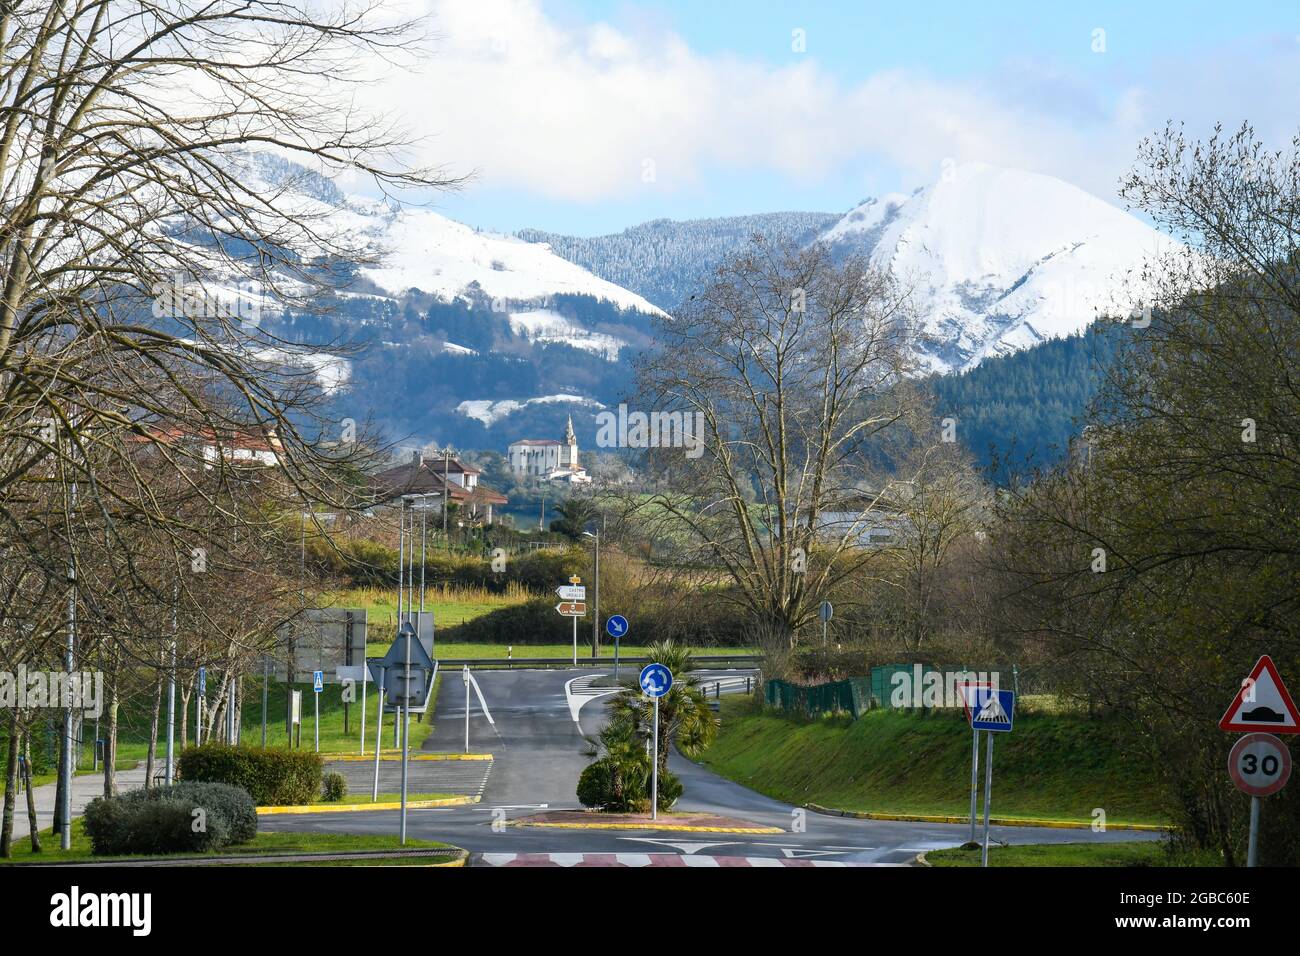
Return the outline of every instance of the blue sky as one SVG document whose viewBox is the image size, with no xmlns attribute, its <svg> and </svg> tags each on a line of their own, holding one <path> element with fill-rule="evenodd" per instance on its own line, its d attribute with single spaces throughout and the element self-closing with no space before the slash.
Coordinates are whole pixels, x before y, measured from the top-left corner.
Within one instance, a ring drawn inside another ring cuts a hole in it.
<svg viewBox="0 0 1300 956">
<path fill-rule="evenodd" d="M 985 161 L 1057 175 L 1115 203 L 1114 183 L 1131 164 L 1137 139 L 1174 118 L 1201 135 L 1217 120 L 1230 127 L 1250 119 L 1268 141 L 1286 142 L 1300 122 L 1300 3 L 906 3 L 560 0 L 426 0 L 435 34 L 420 69 L 385 84 L 385 99 L 422 139 L 420 157 L 478 175 L 461 193 L 434 197 L 434 208 L 474 225 L 507 231 L 529 226 L 580 234 L 608 232 L 657 217 L 683 218 L 790 209 L 842 211 L 868 195 L 914 189 L 936 178 L 944 161 Z"/>
</svg>

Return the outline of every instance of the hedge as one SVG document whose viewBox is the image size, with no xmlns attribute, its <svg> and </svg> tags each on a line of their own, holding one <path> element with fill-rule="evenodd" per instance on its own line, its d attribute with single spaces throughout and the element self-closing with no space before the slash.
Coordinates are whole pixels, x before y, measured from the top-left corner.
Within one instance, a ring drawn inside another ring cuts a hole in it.
<svg viewBox="0 0 1300 956">
<path fill-rule="evenodd" d="M 186 782 L 167 787 L 138 790 L 112 798 L 96 798 L 85 809 L 84 825 L 95 855 L 201 853 L 251 841 L 257 833 L 258 819 L 252 799 L 245 789 L 219 783 Z"/>
<path fill-rule="evenodd" d="M 694 595 L 689 602 L 682 600 L 670 605 L 667 601 L 637 609 L 602 606 L 602 618 L 621 612 L 629 618 L 631 627 L 627 643 L 642 645 L 671 639 L 689 646 L 749 646 L 753 639 L 751 629 L 731 605 L 710 601 L 706 596 Z M 546 597 L 497 609 L 474 619 L 439 631 L 439 640 L 447 642 L 522 645 L 568 643 L 572 641 L 572 622 L 555 611 L 555 597 Z M 579 644 L 590 646 L 592 617 L 579 618 Z M 601 632 L 602 645 L 614 640 Z"/>
<path fill-rule="evenodd" d="M 313 803 L 321 792 L 324 763 L 322 756 L 310 751 L 254 747 L 213 743 L 185 749 L 179 757 L 178 769 L 182 780 L 224 783 L 245 788 L 257 806 L 295 805 Z"/>
</svg>

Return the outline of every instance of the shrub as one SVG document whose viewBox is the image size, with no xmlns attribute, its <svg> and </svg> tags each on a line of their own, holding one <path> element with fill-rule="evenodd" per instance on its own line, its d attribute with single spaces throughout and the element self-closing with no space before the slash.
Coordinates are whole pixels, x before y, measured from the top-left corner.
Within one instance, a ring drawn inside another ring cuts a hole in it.
<svg viewBox="0 0 1300 956">
<path fill-rule="evenodd" d="M 215 744 L 186 749 L 180 756 L 178 767 L 182 780 L 231 784 L 246 789 L 257 806 L 293 805 L 311 803 L 321 791 L 323 772 L 323 757 L 313 752 L 275 748 L 261 748 Z"/>
<path fill-rule="evenodd" d="M 251 797 L 241 788 L 221 784 L 189 782 L 167 787 L 133 791 L 117 797 L 95 799 L 85 808 L 84 825 L 96 855 L 202 853 L 251 840 L 257 832 L 257 816 Z"/>
<path fill-rule="evenodd" d="M 577 786 L 577 798 L 583 806 L 599 809 L 611 804 L 614 799 L 614 770 L 611 758 L 602 758 L 590 764 L 582 771 Z"/>
<path fill-rule="evenodd" d="M 331 772 L 323 776 L 322 797 L 325 802 L 340 802 L 346 797 L 348 791 L 346 778 L 341 773 Z"/>
<path fill-rule="evenodd" d="M 577 797 L 582 805 L 607 812 L 648 812 L 650 808 L 651 777 L 648 756 L 635 761 L 606 756 L 585 767 L 577 784 Z M 668 810 L 681 797 L 684 787 L 677 775 L 665 770 L 660 774 L 658 782 L 658 805 L 660 810 Z"/>
</svg>

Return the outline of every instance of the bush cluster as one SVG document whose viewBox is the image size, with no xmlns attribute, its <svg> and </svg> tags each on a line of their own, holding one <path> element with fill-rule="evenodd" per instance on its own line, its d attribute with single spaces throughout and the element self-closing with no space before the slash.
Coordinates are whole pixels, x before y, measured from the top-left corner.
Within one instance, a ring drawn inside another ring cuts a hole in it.
<svg viewBox="0 0 1300 956">
<path fill-rule="evenodd" d="M 583 806 L 610 812 L 644 813 L 650 810 L 651 775 L 648 756 L 636 762 L 607 756 L 595 761 L 583 770 L 577 785 L 577 797 Z M 658 780 L 658 806 L 661 811 L 668 811 L 681 796 L 684 789 L 679 777 L 664 769 Z"/>
<path fill-rule="evenodd" d="M 202 853 L 251 841 L 257 833 L 258 821 L 255 806 L 249 793 L 242 788 L 221 783 L 183 782 L 172 786 L 138 790 L 111 798 L 96 798 L 86 807 L 84 825 L 95 855 Z"/>
<path fill-rule="evenodd" d="M 257 806 L 310 804 L 321 791 L 324 762 L 320 755 L 309 751 L 241 746 L 213 743 L 183 750 L 178 765 L 181 780 L 221 783 L 241 787 L 249 793 Z"/>
<path fill-rule="evenodd" d="M 323 801 L 332 803 L 341 801 L 347 796 L 348 790 L 346 778 L 341 773 L 331 772 L 324 775 L 321 795 Z"/>
</svg>

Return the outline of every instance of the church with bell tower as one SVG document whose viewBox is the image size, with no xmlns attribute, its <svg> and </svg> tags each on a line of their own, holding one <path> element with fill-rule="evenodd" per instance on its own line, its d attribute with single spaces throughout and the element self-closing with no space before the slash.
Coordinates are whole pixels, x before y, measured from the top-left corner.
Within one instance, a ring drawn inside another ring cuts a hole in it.
<svg viewBox="0 0 1300 956">
<path fill-rule="evenodd" d="M 562 441 L 547 439 L 523 439 L 510 444 L 507 456 L 512 473 L 520 477 L 529 477 L 540 480 L 563 480 L 582 484 L 591 480 L 579 463 L 579 448 L 571 416 L 566 421 L 565 433 Z"/>
</svg>

